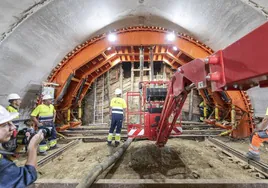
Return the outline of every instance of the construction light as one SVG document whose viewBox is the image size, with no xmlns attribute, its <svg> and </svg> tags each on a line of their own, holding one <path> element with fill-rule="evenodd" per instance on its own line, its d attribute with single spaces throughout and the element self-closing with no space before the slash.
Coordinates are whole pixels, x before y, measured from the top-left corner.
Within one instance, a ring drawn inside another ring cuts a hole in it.
<svg viewBox="0 0 268 188">
<path fill-rule="evenodd" d="M 176 51 L 179 49 L 175 46 L 173 46 L 173 50 Z"/>
<path fill-rule="evenodd" d="M 117 36 L 115 34 L 111 33 L 108 35 L 108 40 L 111 42 L 115 42 L 117 38 Z"/>
<path fill-rule="evenodd" d="M 176 37 L 174 32 L 167 34 L 167 40 L 170 41 L 174 41 L 175 40 L 175 36 Z"/>
</svg>

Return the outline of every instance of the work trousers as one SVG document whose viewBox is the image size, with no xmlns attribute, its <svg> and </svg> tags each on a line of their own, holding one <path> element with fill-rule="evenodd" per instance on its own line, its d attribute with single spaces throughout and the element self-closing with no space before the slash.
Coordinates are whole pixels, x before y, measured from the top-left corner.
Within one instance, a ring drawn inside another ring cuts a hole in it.
<svg viewBox="0 0 268 188">
<path fill-rule="evenodd" d="M 261 130 L 263 131 L 259 131 L 253 132 L 251 136 L 250 137 L 250 142 L 249 151 L 256 154 L 259 154 L 259 149 L 261 145 L 264 141 L 268 141 L 268 130 Z"/>
<path fill-rule="evenodd" d="M 107 139 L 108 143 L 111 143 L 112 141 L 114 130 L 116 129 L 115 141 L 118 142 L 120 142 L 121 136 L 120 137 L 122 127 L 123 119 L 123 114 L 120 114 L 112 113 L 111 124 L 108 137 Z"/>
<path fill-rule="evenodd" d="M 51 129 L 51 136 L 49 138 L 45 139 L 42 140 L 39 145 L 39 152 L 41 153 L 45 152 L 49 149 L 55 147 L 57 143 L 57 136 L 55 127 L 54 123 L 47 123 L 42 127 L 46 127 Z"/>
</svg>

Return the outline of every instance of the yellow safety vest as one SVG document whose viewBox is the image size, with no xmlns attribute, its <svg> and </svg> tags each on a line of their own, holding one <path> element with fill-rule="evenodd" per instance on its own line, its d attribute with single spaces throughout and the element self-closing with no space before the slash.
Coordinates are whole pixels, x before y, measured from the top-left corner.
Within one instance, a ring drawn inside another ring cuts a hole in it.
<svg viewBox="0 0 268 188">
<path fill-rule="evenodd" d="M 111 100 L 110 105 L 111 109 L 112 107 L 112 113 L 117 114 L 123 114 L 123 109 L 127 107 L 126 103 L 124 99 L 119 97 L 115 97 Z"/>
<path fill-rule="evenodd" d="M 10 113 L 14 112 L 18 112 L 18 109 L 10 105 L 6 107 L 7 111 L 12 112 Z M 18 116 L 15 118 L 19 118 L 19 114 Z"/>
<path fill-rule="evenodd" d="M 42 122 L 48 122 L 53 121 L 54 115 L 55 111 L 56 112 L 53 105 L 51 104 L 48 106 L 44 104 L 41 104 L 39 105 L 35 108 L 31 114 L 31 116 L 37 117 L 38 116 L 39 121 Z"/>
</svg>

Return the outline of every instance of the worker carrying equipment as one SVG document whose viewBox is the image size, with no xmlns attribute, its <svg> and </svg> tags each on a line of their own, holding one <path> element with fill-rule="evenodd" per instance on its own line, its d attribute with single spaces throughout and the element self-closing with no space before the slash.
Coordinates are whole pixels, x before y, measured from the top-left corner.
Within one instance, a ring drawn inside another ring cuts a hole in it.
<svg viewBox="0 0 268 188">
<path fill-rule="evenodd" d="M 121 96 L 122 92 L 121 89 L 116 88 L 115 93 L 116 97 L 113 98 L 110 103 L 110 108 L 111 124 L 108 137 L 107 140 L 109 147 L 112 143 L 112 142 L 114 131 L 116 128 L 115 140 L 115 144 L 116 148 L 120 143 L 121 137 L 121 131 L 122 125 L 124 118 L 124 110 L 127 106 L 125 101 Z"/>
<path fill-rule="evenodd" d="M 7 142 L 1 144 L 3 149 L 10 152 L 15 152 L 16 149 L 18 145 L 17 144 L 17 139 L 16 137 L 18 132 L 19 124 L 19 120 L 18 122 L 19 115 L 17 115 L 13 121 L 12 119 L 12 123 L 16 126 L 16 128 L 13 132 L 13 135 L 12 135 L 10 140 Z M 21 104 L 21 99 L 19 95 L 15 93 L 13 93 L 8 95 L 7 99 L 10 104 L 6 108 L 8 112 L 15 113 L 19 114 L 19 108 Z"/>
<path fill-rule="evenodd" d="M 57 148 L 56 130 L 55 128 L 54 121 L 56 112 L 53 105 L 52 106 L 52 101 L 53 97 L 49 95 L 44 95 L 42 99 L 43 100 L 43 104 L 38 105 L 33 111 L 31 114 L 33 120 L 38 127 L 38 129 L 42 129 L 47 128 L 51 130 L 51 135 L 48 139 L 48 144 L 47 141 L 44 139 L 39 145 L 39 154 L 42 155 L 46 155 L 48 149 L 53 149 Z"/>
<path fill-rule="evenodd" d="M 261 145 L 264 141 L 268 141 L 268 108 L 267 108 L 265 116 L 262 122 L 260 127 L 257 127 L 257 130 L 253 132 L 251 136 L 250 137 L 250 141 L 249 150 L 246 155 L 247 158 L 257 161 L 260 161 L 260 153 L 259 149 Z"/>
</svg>

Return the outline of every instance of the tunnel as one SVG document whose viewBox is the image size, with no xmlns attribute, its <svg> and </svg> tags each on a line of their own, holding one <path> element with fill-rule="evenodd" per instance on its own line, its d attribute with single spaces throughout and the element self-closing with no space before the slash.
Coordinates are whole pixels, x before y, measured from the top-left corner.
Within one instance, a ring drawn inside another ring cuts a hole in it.
<svg viewBox="0 0 268 188">
<path fill-rule="evenodd" d="M 261 0 L 251 1 L 208 1 L 202 2 L 197 0 L 189 1 L 166 1 L 164 4 L 160 1 L 133 1 L 129 2 L 119 1 L 116 4 L 109 1 L 98 2 L 94 1 L 79 1 L 26 1 L 19 3 L 12 3 L 8 1 L 2 1 L 1 4 L 2 11 L 1 15 L 2 24 L 1 31 L 2 35 L 1 40 L 1 57 L 2 61 L 1 78 L 2 82 L 1 87 L 1 104 L 7 105 L 6 96 L 13 92 L 21 94 L 26 99 L 22 101 L 26 117 L 27 110 L 30 106 L 29 101 L 32 101 L 36 92 L 43 81 L 49 81 L 54 76 L 52 72 L 59 71 L 64 68 L 63 64 L 80 50 L 94 41 L 100 40 L 111 32 L 123 33 L 131 31 L 147 31 L 164 33 L 169 31 L 174 32 L 179 36 L 204 50 L 204 55 L 192 54 L 185 49 L 185 54 L 189 54 L 191 58 L 201 57 L 218 50 L 223 49 L 265 22 L 267 17 L 267 3 Z M 249 92 L 252 97 L 255 112 L 261 117 L 265 110 L 267 102 L 254 90 Z M 78 61 L 90 61 L 99 54 L 104 53 L 109 46 L 121 45 L 126 46 L 131 45 L 123 42 L 120 44 L 103 44 L 103 46 L 96 47 L 92 53 L 87 53 L 88 58 Z M 69 72 L 75 72 L 77 67 L 69 67 Z M 64 84 L 67 78 L 62 78 L 59 83 Z M 158 41 L 159 44 L 165 44 L 167 41 Z M 141 41 L 136 41 L 137 43 L 133 45 L 139 46 Z M 80 62 L 81 65 L 87 62 Z"/>
<path fill-rule="evenodd" d="M 120 82 L 121 68 L 125 75 L 122 79 L 130 78 L 131 71 L 140 68 L 141 54 L 144 62 L 149 66 L 151 62 L 159 63 L 159 70 L 170 70 L 170 78 L 183 66 L 197 59 L 204 59 L 218 51 L 228 47 L 267 22 L 268 14 L 268 2 L 264 0 L 170 0 L 163 1 L 157 0 L 119 0 L 115 1 L 105 0 L 29 0 L 17 1 L 1 0 L 0 5 L 0 34 L 0 50 L 1 68 L 0 77 L 1 81 L 0 90 L 0 105 L 8 106 L 7 96 L 11 93 L 18 93 L 22 98 L 22 104 L 20 108 L 20 118 L 24 120 L 30 118 L 30 114 L 34 107 L 39 104 L 42 97 L 42 88 L 48 85 L 53 87 L 54 103 L 57 113 L 58 132 L 85 124 L 84 116 L 98 116 L 95 112 L 98 104 L 91 102 L 90 96 L 94 96 L 94 101 L 98 94 L 95 88 L 102 82 L 110 86 L 107 75 L 114 70 L 118 84 Z M 195 95 L 199 104 L 203 99 L 212 109 L 214 118 L 207 117 L 206 123 L 226 129 L 226 119 L 236 126 L 233 128 L 227 128 L 232 137 L 242 139 L 250 136 L 254 131 L 256 118 L 264 118 L 268 102 L 268 96 L 262 93 L 268 92 L 267 88 L 260 88 L 257 83 L 248 90 L 227 90 L 214 93 L 210 88 L 202 89 L 191 95 Z M 110 99 L 103 86 L 102 101 Z M 102 106 L 102 123 L 106 122 L 104 115 L 108 117 Z M 123 80 L 121 80 L 120 86 L 125 92 L 124 97 L 130 89 L 124 89 Z M 233 111 L 240 121 L 231 119 Z M 217 117 L 219 105 L 222 109 L 220 113 L 222 117 Z M 169 40 L 168 35 L 174 35 L 174 40 Z M 186 116 L 193 117 L 189 109 Z M 198 103 L 188 108 L 198 108 Z M 96 123 L 94 117 L 91 123 Z"/>
</svg>

